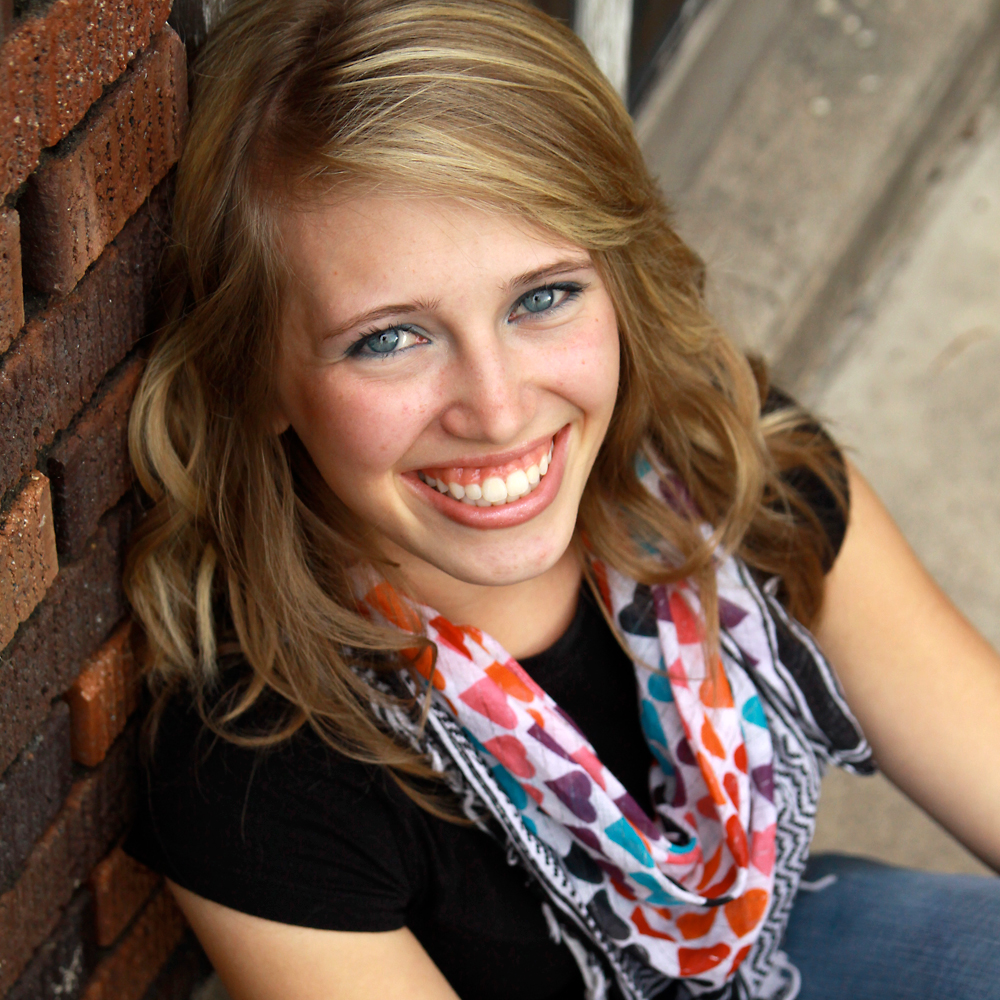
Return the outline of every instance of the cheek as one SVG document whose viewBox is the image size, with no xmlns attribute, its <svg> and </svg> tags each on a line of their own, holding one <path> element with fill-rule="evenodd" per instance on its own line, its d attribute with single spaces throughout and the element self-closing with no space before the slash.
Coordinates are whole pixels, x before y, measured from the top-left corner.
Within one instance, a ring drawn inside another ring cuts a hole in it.
<svg viewBox="0 0 1000 1000">
<path fill-rule="evenodd" d="M 292 423 L 323 476 L 337 493 L 343 483 L 353 490 L 363 486 L 363 480 L 391 470 L 405 454 L 426 424 L 431 403 L 422 393 L 397 386 L 391 387 L 371 381 L 338 378 L 334 371 L 298 386 Z"/>
<path fill-rule="evenodd" d="M 619 340 L 615 316 L 609 302 L 607 309 L 603 309 L 582 322 L 571 337 L 557 347 L 554 356 L 547 360 L 553 387 L 585 412 L 596 418 L 609 418 L 617 397 L 619 374 Z"/>
</svg>

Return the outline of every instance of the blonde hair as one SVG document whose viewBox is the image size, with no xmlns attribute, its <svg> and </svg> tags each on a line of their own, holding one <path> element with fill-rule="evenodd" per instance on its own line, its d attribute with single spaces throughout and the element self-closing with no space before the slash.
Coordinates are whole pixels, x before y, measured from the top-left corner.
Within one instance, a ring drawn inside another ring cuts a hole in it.
<svg viewBox="0 0 1000 1000">
<path fill-rule="evenodd" d="M 394 653 L 415 640 L 375 627 L 354 608 L 347 568 L 377 558 L 371 537 L 325 485 L 293 431 L 277 437 L 268 422 L 284 275 L 274 225 L 280 207 L 351 185 L 390 186 L 406 192 L 457 197 L 517 215 L 589 251 L 613 299 L 620 330 L 622 373 L 615 413 L 580 506 L 577 535 L 599 559 L 642 582 L 694 579 L 710 624 L 717 618 L 713 556 L 718 546 L 737 553 L 762 574 L 779 575 L 790 611 L 807 623 L 819 607 L 827 536 L 809 507 L 779 473 L 803 465 L 836 487 L 836 465 L 828 444 L 795 408 L 761 420 L 766 381 L 715 325 L 702 301 L 702 263 L 671 229 L 663 202 L 643 163 L 626 110 L 575 35 L 536 10 L 505 0 L 235 0 L 197 63 L 193 115 L 177 179 L 172 255 L 167 269 L 173 311 L 152 352 L 133 410 L 129 440 L 137 474 L 152 503 L 133 540 L 126 572 L 127 592 L 149 639 L 151 676 L 162 695 L 187 682 L 207 722 L 235 739 L 234 723 L 266 690 L 279 694 L 287 708 L 282 721 L 257 741 L 280 741 L 308 720 L 340 751 L 412 776 L 428 776 L 422 760 L 381 731 L 368 706 L 378 698 L 356 661 L 392 670 L 407 662 Z M 637 481 L 634 458 L 649 447 L 678 474 L 699 516 L 650 496 Z M 235 648 L 250 667 L 249 680 L 214 713 L 204 695 L 220 683 L 220 656 Z M 670 564 L 648 553 L 644 539 L 672 554 Z M 708 539 L 698 529 L 702 519 L 715 529 Z"/>
</svg>

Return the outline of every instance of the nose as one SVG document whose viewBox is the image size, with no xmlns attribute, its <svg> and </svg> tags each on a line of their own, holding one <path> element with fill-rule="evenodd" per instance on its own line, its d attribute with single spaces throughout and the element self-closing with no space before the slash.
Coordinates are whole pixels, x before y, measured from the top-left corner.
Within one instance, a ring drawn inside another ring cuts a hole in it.
<svg viewBox="0 0 1000 1000">
<path fill-rule="evenodd" d="M 464 338 L 445 377 L 440 423 L 446 432 L 456 437 L 495 444 L 506 444 L 516 441 L 531 424 L 535 415 L 536 395 L 530 371 L 521 352 L 517 351 L 494 330 Z"/>
</svg>

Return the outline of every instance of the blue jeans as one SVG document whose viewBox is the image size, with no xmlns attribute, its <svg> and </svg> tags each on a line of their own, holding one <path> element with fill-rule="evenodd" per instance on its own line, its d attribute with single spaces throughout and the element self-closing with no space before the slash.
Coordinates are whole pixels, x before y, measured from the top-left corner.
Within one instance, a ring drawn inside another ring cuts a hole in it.
<svg viewBox="0 0 1000 1000">
<path fill-rule="evenodd" d="M 1000 878 L 969 875 L 948 875 L 895 868 L 861 858 L 826 853 L 809 860 L 805 878 L 813 882 L 834 874 L 837 880 L 815 892 L 799 891 L 782 946 L 802 974 L 802 989 L 798 1000 L 1000 1000 Z"/>
</svg>

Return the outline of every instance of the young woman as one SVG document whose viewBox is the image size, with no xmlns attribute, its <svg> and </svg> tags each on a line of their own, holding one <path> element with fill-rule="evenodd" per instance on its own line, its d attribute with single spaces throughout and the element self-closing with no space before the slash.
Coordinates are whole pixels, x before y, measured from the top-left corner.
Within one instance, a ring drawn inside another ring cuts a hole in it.
<svg viewBox="0 0 1000 1000">
<path fill-rule="evenodd" d="M 132 547 L 126 584 L 148 639 L 154 704 L 148 793 L 129 850 L 162 871 L 235 1000 L 330 998 L 831 997 L 1000 997 L 1000 884 L 822 858 L 803 880 L 822 768 L 832 762 L 866 773 L 874 762 L 989 864 L 1000 865 L 1000 662 L 929 580 L 871 491 L 820 430 L 733 347 L 705 313 L 700 262 L 674 235 L 620 103 L 573 34 L 538 13 L 505 0 L 237 0 L 199 61 L 194 112 L 176 189 L 173 314 L 154 348 L 132 417 L 132 457 L 151 503 Z"/>
</svg>

